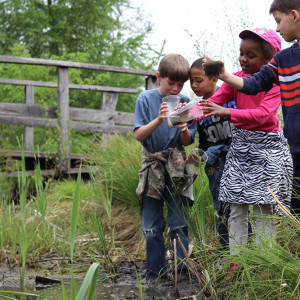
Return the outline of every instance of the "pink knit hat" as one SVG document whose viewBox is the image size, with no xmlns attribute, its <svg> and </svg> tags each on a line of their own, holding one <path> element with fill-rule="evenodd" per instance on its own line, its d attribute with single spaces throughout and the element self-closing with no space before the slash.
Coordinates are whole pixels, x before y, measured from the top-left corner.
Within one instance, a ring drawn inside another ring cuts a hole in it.
<svg viewBox="0 0 300 300">
<path fill-rule="evenodd" d="M 274 54 L 281 50 L 281 40 L 277 33 L 273 30 L 264 28 L 256 28 L 253 30 L 243 30 L 239 35 L 240 39 L 244 37 L 246 33 L 250 32 L 253 33 L 261 38 L 270 44 L 274 52 Z"/>
</svg>

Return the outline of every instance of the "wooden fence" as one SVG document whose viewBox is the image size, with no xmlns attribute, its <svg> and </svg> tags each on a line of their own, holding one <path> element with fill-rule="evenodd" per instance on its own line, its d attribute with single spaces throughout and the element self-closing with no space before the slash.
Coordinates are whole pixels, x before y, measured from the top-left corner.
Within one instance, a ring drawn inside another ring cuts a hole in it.
<svg viewBox="0 0 300 300">
<path fill-rule="evenodd" d="M 145 89 L 157 87 L 155 72 L 139 70 L 110 66 L 65 61 L 5 56 L 0 56 L 0 63 L 9 64 L 16 64 L 35 65 L 53 67 L 57 67 L 57 82 L 47 82 L 26 80 L 4 79 L 0 79 L 0 84 L 17 85 L 25 86 L 24 104 L 20 103 L 6 103 L 0 102 L 0 123 L 19 125 L 24 125 L 24 151 L 28 157 L 32 157 L 32 149 L 34 138 L 34 127 L 44 127 L 59 128 L 59 140 L 57 152 L 58 163 L 56 168 L 59 172 L 68 173 L 73 173 L 71 162 L 72 156 L 70 153 L 70 129 L 83 130 L 106 133 L 123 133 L 132 132 L 134 113 L 116 111 L 116 107 L 120 93 L 131 93 L 135 94 L 139 91 L 135 88 L 129 88 L 89 85 L 82 85 L 69 83 L 69 68 L 75 68 L 105 72 L 114 72 L 142 76 L 145 78 Z M 102 104 L 101 109 L 74 108 L 69 106 L 69 89 L 90 90 L 102 92 Z M 48 106 L 34 105 L 34 87 L 57 88 L 57 106 L 52 107 Z M 16 158 L 16 152 L 13 152 Z"/>
</svg>

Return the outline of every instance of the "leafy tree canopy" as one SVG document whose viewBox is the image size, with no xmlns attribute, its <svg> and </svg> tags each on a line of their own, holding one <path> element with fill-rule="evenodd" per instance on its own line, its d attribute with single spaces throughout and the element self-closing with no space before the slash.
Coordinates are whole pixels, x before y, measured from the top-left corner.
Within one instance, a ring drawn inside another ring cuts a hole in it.
<svg viewBox="0 0 300 300">
<path fill-rule="evenodd" d="M 146 42 L 146 38 L 152 29 L 151 23 L 139 9 L 130 6 L 130 0 L 46 0 L 1 0 L 0 5 L 0 16 L 1 20 L 0 29 L 0 43 L 3 55 L 8 55 L 12 46 L 19 43 L 24 45 L 32 57 L 38 57 L 49 58 L 54 55 L 59 57 L 67 53 L 89 53 L 89 62 L 101 64 L 147 69 L 151 68 L 160 55 Z M 155 55 L 157 59 L 152 60 Z"/>
<path fill-rule="evenodd" d="M 0 55 L 7 55 L 53 59 L 92 63 L 132 68 L 136 69 L 151 70 L 160 58 L 162 49 L 158 51 L 152 48 L 148 38 L 152 30 L 152 25 L 147 16 L 138 8 L 131 6 L 130 0 L 0 0 Z M 144 80 L 141 76 L 126 75 L 76 69 L 69 69 L 69 79 L 71 83 L 127 87 L 132 88 L 140 88 L 144 86 Z M 43 81 L 57 81 L 56 68 L 7 64 L 0 64 L 0 78 L 6 78 Z M 70 105 L 75 107 L 96 108 L 101 108 L 101 96 L 99 92 L 75 91 L 70 91 Z M 24 103 L 24 88 L 6 85 L 0 85 L 1 102 L 19 102 Z M 56 105 L 56 89 L 35 88 L 35 103 L 45 105 Z M 23 131 L 23 126 L 16 126 L 0 125 L 1 129 L 0 144 L 9 142 L 6 137 L 12 136 L 20 136 Z M 120 94 L 117 110 L 133 112 L 136 95 L 130 94 Z M 35 134 L 35 143 L 39 143 L 40 138 Z M 45 133 L 41 133 L 42 138 Z"/>
</svg>

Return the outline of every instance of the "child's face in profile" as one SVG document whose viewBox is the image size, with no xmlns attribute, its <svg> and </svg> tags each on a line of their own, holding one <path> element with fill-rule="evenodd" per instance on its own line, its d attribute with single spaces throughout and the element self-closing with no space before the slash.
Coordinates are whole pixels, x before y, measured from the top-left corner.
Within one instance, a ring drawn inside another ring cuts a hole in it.
<svg viewBox="0 0 300 300">
<path fill-rule="evenodd" d="M 295 34 L 295 32 L 298 32 L 297 25 L 298 24 L 294 22 L 295 13 L 296 15 L 298 13 L 295 11 L 288 14 L 283 13 L 278 11 L 274 11 L 272 14 L 277 24 L 276 31 L 280 33 L 280 34 L 284 39 L 285 41 L 290 42 L 291 42 L 298 37 Z"/>
<path fill-rule="evenodd" d="M 166 77 L 162 78 L 158 71 L 157 75 L 157 79 L 160 84 L 159 91 L 162 96 L 176 95 L 180 93 L 184 85 L 184 82 L 182 81 L 174 81 L 169 79 L 169 77 Z"/>
<path fill-rule="evenodd" d="M 201 69 L 195 68 L 197 67 L 192 67 L 190 70 L 189 76 L 190 80 L 190 85 L 194 93 L 198 96 L 203 96 L 206 98 L 208 98 L 212 96 L 216 89 L 216 83 L 218 79 L 215 77 L 211 77 L 211 78 L 205 75 L 205 71 Z"/>
<path fill-rule="evenodd" d="M 242 70 L 245 74 L 249 74 L 252 75 L 260 70 L 261 66 L 266 64 L 270 61 L 264 55 L 263 51 L 261 48 L 260 44 L 256 41 L 252 39 L 248 38 L 241 40 L 240 49 L 239 61 L 242 69 Z"/>
</svg>

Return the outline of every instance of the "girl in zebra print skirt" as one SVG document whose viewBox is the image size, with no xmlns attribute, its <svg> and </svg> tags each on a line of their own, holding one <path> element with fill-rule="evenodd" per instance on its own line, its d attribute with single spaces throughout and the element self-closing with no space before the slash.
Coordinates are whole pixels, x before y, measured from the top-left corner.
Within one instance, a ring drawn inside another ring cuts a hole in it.
<svg viewBox="0 0 300 300">
<path fill-rule="evenodd" d="M 227 116 L 234 125 L 231 146 L 226 158 L 226 162 L 220 185 L 219 200 L 230 204 L 230 213 L 228 222 L 229 230 L 229 246 L 231 255 L 237 255 L 247 243 L 248 225 L 248 212 L 249 204 L 253 205 L 253 211 L 255 219 L 256 236 L 255 240 L 258 245 L 267 238 L 275 238 L 275 228 L 272 216 L 276 207 L 276 201 L 269 191 L 268 186 L 288 208 L 290 205 L 292 178 L 293 171 L 291 155 L 287 146 L 287 142 L 280 129 L 277 113 L 281 100 L 279 87 L 274 85 L 269 92 L 261 92 L 254 96 L 250 96 L 243 94 L 224 82 L 218 91 L 208 100 L 201 101 L 201 105 L 205 106 L 203 110 L 206 116 Z M 259 71 L 262 65 L 267 64 L 275 53 L 280 50 L 281 40 L 275 31 L 262 28 L 257 28 L 253 30 L 244 30 L 239 35 L 241 39 L 239 60 L 242 70 L 234 74 L 238 76 L 246 77 Z M 225 108 L 221 106 L 232 97 L 235 97 L 237 109 Z"/>
</svg>

